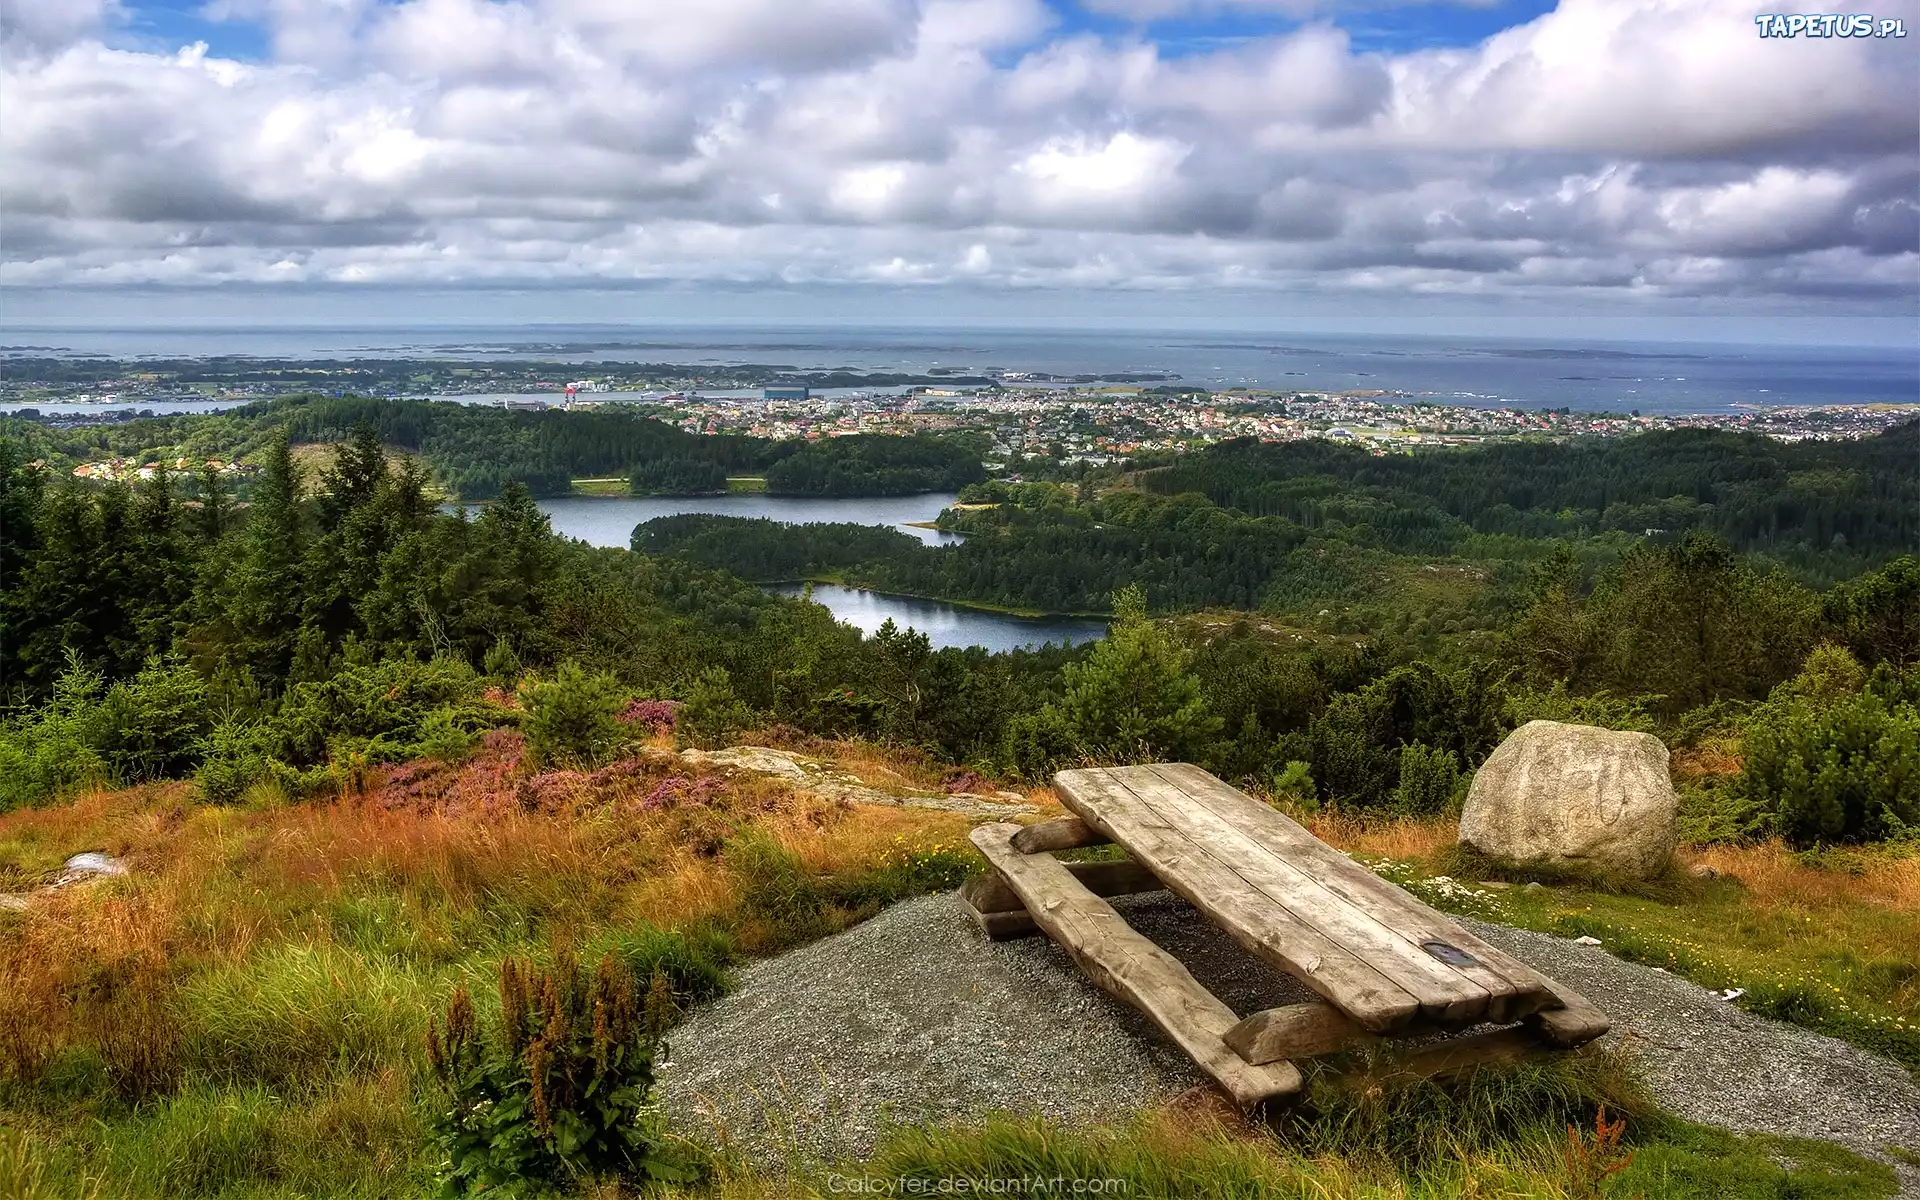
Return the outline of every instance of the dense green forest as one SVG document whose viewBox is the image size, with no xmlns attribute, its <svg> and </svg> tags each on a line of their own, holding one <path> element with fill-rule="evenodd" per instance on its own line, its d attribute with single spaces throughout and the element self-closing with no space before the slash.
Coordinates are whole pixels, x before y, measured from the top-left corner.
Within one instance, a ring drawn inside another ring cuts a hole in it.
<svg viewBox="0 0 1920 1200">
<path fill-rule="evenodd" d="M 943 760 L 1032 775 L 1084 758 L 1181 757 L 1257 786 L 1280 785 L 1355 810 L 1428 811 L 1456 800 L 1467 777 L 1510 727 L 1536 715 L 1659 731 L 1677 746 L 1730 730 L 1749 739 L 1747 782 L 1693 797 L 1723 834 L 1778 829 L 1807 842 L 1890 836 L 1920 820 L 1920 561 L 1863 534 L 1853 577 L 1822 591 L 1703 530 L 1650 538 L 1607 529 L 1569 540 L 1475 531 L 1482 513 L 1463 503 L 1445 559 L 1406 555 L 1396 507 L 1375 505 L 1381 524 L 1250 515 L 1191 491 L 1170 497 L 1136 490 L 1137 478 L 979 488 L 991 506 L 952 515 L 965 544 L 932 549 L 887 529 L 675 517 L 641 526 L 631 554 L 559 540 L 519 483 L 476 517 L 438 513 L 415 463 L 392 464 L 384 447 L 406 436 L 364 421 L 320 478 L 306 480 L 284 437 L 267 442 L 247 504 L 236 505 L 216 474 L 195 481 L 195 500 L 167 473 L 140 486 L 80 486 L 26 466 L 26 448 L 0 439 L 0 660 L 10 715 L 0 738 L 0 807 L 36 802 L 93 777 L 122 782 L 193 772 L 211 797 L 229 795 L 265 772 L 293 791 L 347 763 L 397 759 L 474 737 L 505 710 L 477 702 L 484 689 L 541 677 L 580 691 L 579 712 L 624 698 L 683 700 L 695 719 L 721 731 L 773 723 L 821 736 L 858 736 L 922 747 Z M 1114 611 L 1112 635 L 1097 647 L 1002 654 L 930 647 L 924 636 L 891 628 L 866 638 L 814 605 L 767 596 L 747 579 L 855 575 L 914 592 Z M 1826 511 L 1788 510 L 1775 539 L 1795 543 Z M 1209 621 L 1154 620 L 1152 610 L 1256 610 Z M 1888 448 L 1869 444 L 1834 469 L 1863 471 Z M 1464 476 L 1468 456 L 1411 460 Z"/>
<path fill-rule="evenodd" d="M 953 490 L 985 480 L 981 459 L 986 448 L 980 439 L 856 435 L 820 440 L 772 464 L 765 475 L 769 492 L 818 496 L 900 495 Z"/>
<path fill-rule="evenodd" d="M 637 494 L 690 494 L 724 490 L 728 474 L 767 474 L 770 492 L 803 495 L 887 495 L 953 489 L 985 478 L 979 462 L 980 447 L 967 439 L 866 436 L 831 439 L 814 445 L 732 435 L 698 436 L 623 406 L 582 410 L 510 410 L 437 401 L 305 396 L 250 404 L 219 413 L 163 416 L 83 428 L 54 428 L 19 417 L 0 419 L 0 434 L 21 443 L 25 457 L 64 467 L 102 458 L 184 459 L 258 459 L 282 433 L 295 445 L 338 442 L 361 425 L 372 430 L 381 443 L 421 457 L 433 483 L 464 500 L 492 500 L 515 482 L 537 497 L 567 494 L 575 477 L 629 477 Z"/>
<path fill-rule="evenodd" d="M 1307 529 L 1364 530 L 1366 539 L 1403 553 L 1457 553 L 1471 535 L 1577 539 L 1602 533 L 1709 532 L 1741 551 L 1758 551 L 1812 575 L 1836 578 L 1920 546 L 1920 420 L 1875 437 L 1856 441 L 1782 442 L 1764 437 L 1705 430 L 1676 430 L 1635 437 L 1493 443 L 1468 453 L 1413 456 L 1374 455 L 1355 447 L 1320 440 L 1283 443 L 1229 441 L 1140 475 L 1141 486 L 1160 495 L 1196 494 L 1250 515 L 1282 517 Z"/>
<path fill-rule="evenodd" d="M 942 528 L 968 535 L 961 545 L 936 547 L 834 525 L 803 526 L 778 534 L 730 517 L 677 518 L 638 529 L 634 548 L 677 556 L 757 580 L 834 576 L 882 589 L 1050 612 L 1101 611 L 1118 587 L 1141 584 L 1158 612 L 1221 608 L 1310 616 L 1329 606 L 1336 628 L 1438 635 L 1495 627 L 1510 616 L 1533 568 L 1556 550 L 1568 553 L 1562 586 L 1585 595 L 1602 568 L 1701 533 L 1748 555 L 1728 569 L 1740 580 L 1731 612 L 1806 609 L 1813 603 L 1805 588 L 1844 579 L 1920 546 L 1920 421 L 1863 442 L 1783 444 L 1757 437 L 1683 431 L 1560 445 L 1504 445 L 1412 456 L 1379 456 L 1329 443 L 1224 443 L 1099 484 L 981 484 L 962 494 L 977 505 L 943 515 Z"/>
</svg>

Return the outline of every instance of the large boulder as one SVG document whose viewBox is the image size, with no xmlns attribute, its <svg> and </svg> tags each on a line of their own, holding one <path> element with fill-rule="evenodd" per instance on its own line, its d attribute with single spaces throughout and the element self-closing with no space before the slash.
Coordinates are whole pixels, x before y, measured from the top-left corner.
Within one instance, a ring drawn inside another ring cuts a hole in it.
<svg viewBox="0 0 1920 1200">
<path fill-rule="evenodd" d="M 1458 841 L 1466 847 L 1516 865 L 1581 868 L 1604 874 L 1648 879 L 1667 868 L 1675 847 L 1677 799 L 1670 780 L 1668 751 L 1658 738 L 1645 734 L 1535 719 L 1516 730 L 1493 753 L 1475 776 L 1461 819 Z"/>
</svg>

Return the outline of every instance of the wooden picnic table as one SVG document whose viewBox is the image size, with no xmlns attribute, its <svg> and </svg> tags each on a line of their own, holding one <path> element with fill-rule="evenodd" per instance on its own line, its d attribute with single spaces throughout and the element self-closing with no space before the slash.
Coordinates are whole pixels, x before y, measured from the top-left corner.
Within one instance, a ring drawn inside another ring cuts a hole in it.
<svg viewBox="0 0 1920 1200">
<path fill-rule="evenodd" d="M 1074 816 L 1031 826 L 1001 824 L 978 827 L 971 835 L 996 871 L 965 894 L 990 937 L 1042 930 L 1063 946 L 1098 984 L 1138 1007 L 1245 1106 L 1298 1090 L 1301 1078 L 1289 1060 L 1329 1052 L 1383 1035 L 1404 1036 L 1526 1021 L 1527 1029 L 1492 1032 L 1423 1053 L 1426 1067 L 1441 1071 L 1490 1057 L 1511 1058 L 1527 1050 L 1529 1036 L 1560 1047 L 1577 1045 L 1606 1031 L 1606 1018 L 1593 1006 L 1326 844 L 1280 812 L 1187 763 L 1063 771 L 1055 777 L 1056 790 Z M 1164 888 L 1184 898 L 1254 955 L 1301 981 L 1324 1000 L 1272 1009 L 1241 1019 L 1197 982 L 1183 964 L 1134 930 L 1103 896 Z M 1067 865 L 1048 851 L 1113 842 L 1130 852 L 1131 861 Z"/>
</svg>

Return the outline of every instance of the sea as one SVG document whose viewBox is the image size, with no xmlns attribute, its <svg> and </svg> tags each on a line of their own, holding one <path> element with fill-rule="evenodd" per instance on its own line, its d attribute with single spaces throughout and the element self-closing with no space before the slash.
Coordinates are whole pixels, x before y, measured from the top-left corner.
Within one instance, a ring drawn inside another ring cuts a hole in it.
<svg viewBox="0 0 1920 1200">
<path fill-rule="evenodd" d="M 0 355 L 87 355 L 134 359 L 238 355 L 265 358 L 320 359 L 435 357 L 470 360 L 533 358 L 579 365 L 583 377 L 599 362 L 647 362 L 713 366 L 760 364 L 807 370 L 972 374 L 1003 372 L 1060 377 L 1123 378 L 1149 376 L 1216 389 L 1241 387 L 1319 392 L 1383 391 L 1418 400 L 1481 407 L 1533 407 L 1668 414 L 1719 413 L 1735 408 L 1920 402 L 1920 344 L 1902 348 L 1597 341 L 1569 339 L 1103 331 L 1066 329 L 704 328 L 530 325 L 510 327 L 379 327 L 61 329 L 0 327 Z"/>
</svg>

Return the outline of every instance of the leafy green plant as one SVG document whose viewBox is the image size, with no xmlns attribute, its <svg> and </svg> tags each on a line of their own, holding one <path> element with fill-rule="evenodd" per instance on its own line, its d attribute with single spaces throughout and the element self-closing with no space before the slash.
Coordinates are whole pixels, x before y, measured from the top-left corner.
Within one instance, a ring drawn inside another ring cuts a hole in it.
<svg viewBox="0 0 1920 1200">
<path fill-rule="evenodd" d="M 1393 793 L 1392 806 L 1398 811 L 1410 814 L 1429 815 L 1443 812 L 1453 803 L 1464 779 L 1453 751 L 1438 749 L 1415 741 L 1401 747 L 1398 782 Z"/>
<path fill-rule="evenodd" d="M 430 1024 L 428 1050 L 432 1070 L 448 1094 L 449 1108 L 433 1122 L 433 1131 L 447 1157 L 442 1174 L 442 1196 L 529 1194 L 605 1176 L 627 1181 L 687 1181 L 694 1173 L 665 1154 L 662 1121 L 652 1099 L 663 999 L 669 992 L 664 975 L 657 975 L 645 1006 L 636 995 L 633 976 L 608 955 L 590 975 L 575 962 L 540 970 L 510 957 L 499 967 L 500 1013 L 491 1035 L 483 1031 L 464 986 L 453 995 L 444 1025 Z"/>
<path fill-rule="evenodd" d="M 749 725 L 753 720 L 752 710 L 737 696 L 726 670 L 710 666 L 694 683 L 683 706 L 677 715 L 676 728 L 687 741 L 697 746 L 711 747 L 723 744 L 733 734 Z"/>
<path fill-rule="evenodd" d="M 467 755 L 478 740 L 478 732 L 463 725 L 458 711 L 449 705 L 431 711 L 422 723 L 417 746 L 428 757 L 448 762 L 457 762 Z"/>
<path fill-rule="evenodd" d="M 1198 678 L 1188 670 L 1191 654 L 1148 618 L 1144 591 L 1131 585 L 1114 594 L 1115 618 L 1108 635 L 1081 662 L 1069 664 L 1064 671 L 1065 694 L 1058 707 L 1081 753 L 1104 760 L 1135 761 L 1195 757 L 1221 727 L 1220 718 L 1207 707 Z"/>
<path fill-rule="evenodd" d="M 1913 684 L 1883 666 L 1860 692 L 1845 691 L 1847 676 L 1810 661 L 1810 670 L 1776 689 L 1777 696 L 1757 710 L 1748 724 L 1742 784 L 1745 796 L 1771 811 L 1780 833 L 1796 846 L 1874 841 L 1910 834 L 1920 823 L 1920 709 L 1906 696 Z"/>
<path fill-rule="evenodd" d="M 486 675 L 510 684 L 520 674 L 521 662 L 509 639 L 504 636 L 499 636 L 484 656 L 482 669 Z"/>
<path fill-rule="evenodd" d="M 1316 787 L 1307 761 L 1295 759 L 1287 762 L 1284 769 L 1275 776 L 1272 787 L 1275 795 L 1289 798 L 1314 808 L 1318 807 Z"/>
<path fill-rule="evenodd" d="M 230 716 L 213 727 L 206 736 L 201 747 L 202 760 L 194 776 L 204 800 L 216 804 L 227 804 L 239 799 L 249 787 L 269 773 L 271 762 L 268 751 L 269 735 L 258 725 Z"/>
<path fill-rule="evenodd" d="M 1676 819 L 1679 841 L 1686 845 L 1705 845 L 1742 842 L 1763 836 L 1772 828 L 1773 815 L 1766 805 L 1752 798 L 1740 785 L 1739 777 L 1710 775 L 1676 783 L 1678 806 Z"/>
<path fill-rule="evenodd" d="M 94 739 L 115 780 L 123 784 L 173 776 L 190 769 L 197 758 L 201 740 L 210 726 L 208 695 L 204 680 L 181 660 L 151 658 L 133 678 L 112 685 L 101 702 L 94 729 Z"/>
<path fill-rule="evenodd" d="M 40 803 L 65 790 L 105 780 L 110 771 L 94 748 L 102 679 L 69 650 L 65 670 L 55 679 L 51 696 L 46 704 L 0 729 L 0 812 Z"/>
<path fill-rule="evenodd" d="M 1507 680 L 1486 663 L 1451 672 L 1421 662 L 1395 668 L 1360 690 L 1336 695 L 1309 728 L 1303 748 L 1310 757 L 1312 775 L 1326 800 L 1361 809 L 1392 809 L 1411 801 L 1437 806 L 1411 811 L 1441 811 L 1451 798 L 1427 795 L 1437 786 L 1454 787 L 1460 771 L 1477 766 L 1508 731 L 1503 714 Z M 1451 782 L 1431 752 L 1406 757 L 1403 748 L 1415 744 L 1452 756 L 1455 775 Z M 1408 763 L 1428 773 L 1415 781 L 1415 792 L 1404 796 L 1399 791 L 1402 765 Z"/>
<path fill-rule="evenodd" d="M 501 723 L 506 713 L 481 699 L 481 677 L 463 659 L 447 656 L 424 661 L 401 657 L 374 662 L 349 664 L 325 679 L 298 683 L 289 689 L 269 724 L 275 758 L 300 768 L 323 762 L 334 752 L 360 753 L 367 762 L 401 761 L 424 753 L 421 742 L 429 716 L 451 706 L 454 720 L 470 731 Z"/>
<path fill-rule="evenodd" d="M 611 760 L 629 740 L 632 732 L 618 718 L 624 703 L 618 684 L 607 674 L 590 674 L 572 661 L 562 663 L 552 681 L 531 683 L 523 689 L 521 700 L 527 714 L 523 726 L 530 755 L 537 765 L 595 766 Z"/>
<path fill-rule="evenodd" d="M 1535 719 L 1594 726 L 1620 731 L 1655 732 L 1657 718 L 1647 710 L 1649 705 L 1657 705 L 1665 698 L 1657 696 L 1618 696 L 1603 689 L 1587 695 L 1573 695 L 1563 681 L 1556 681 L 1549 688 L 1517 691 L 1506 697 L 1504 715 L 1508 723 L 1515 728 Z"/>
</svg>

